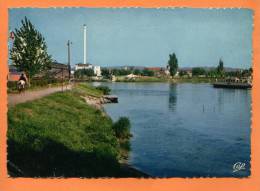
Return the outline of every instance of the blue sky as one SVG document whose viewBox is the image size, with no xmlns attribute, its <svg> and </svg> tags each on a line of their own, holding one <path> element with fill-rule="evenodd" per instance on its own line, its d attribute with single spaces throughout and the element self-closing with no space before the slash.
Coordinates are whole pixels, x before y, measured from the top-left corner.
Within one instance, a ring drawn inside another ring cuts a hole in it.
<svg viewBox="0 0 260 191">
<path fill-rule="evenodd" d="M 180 67 L 212 66 L 216 66 L 220 58 L 222 58 L 226 67 L 235 67 L 246 68 L 251 67 L 252 57 L 252 20 L 253 12 L 248 9 L 190 9 L 186 8 L 172 9 L 116 8 L 57 8 L 43 9 L 22 8 L 20 9 L 9 9 L 9 29 L 12 30 L 21 26 L 21 20 L 26 16 L 45 37 L 48 47 L 48 51 L 56 61 L 67 63 L 67 40 L 72 40 L 72 64 L 83 62 L 83 24 L 87 24 L 87 61 L 93 64 L 103 66 L 120 66 L 125 65 L 148 66 L 166 66 L 170 53 L 175 52 L 177 56 Z"/>
</svg>

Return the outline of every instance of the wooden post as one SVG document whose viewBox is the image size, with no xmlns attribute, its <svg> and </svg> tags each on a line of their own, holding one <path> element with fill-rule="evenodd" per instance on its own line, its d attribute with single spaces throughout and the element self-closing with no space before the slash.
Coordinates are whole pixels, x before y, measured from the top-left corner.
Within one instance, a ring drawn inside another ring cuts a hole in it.
<svg viewBox="0 0 260 191">
<path fill-rule="evenodd" d="M 63 71 L 63 67 L 62 70 L 62 93 L 63 91 L 63 86 L 64 80 Z"/>
</svg>

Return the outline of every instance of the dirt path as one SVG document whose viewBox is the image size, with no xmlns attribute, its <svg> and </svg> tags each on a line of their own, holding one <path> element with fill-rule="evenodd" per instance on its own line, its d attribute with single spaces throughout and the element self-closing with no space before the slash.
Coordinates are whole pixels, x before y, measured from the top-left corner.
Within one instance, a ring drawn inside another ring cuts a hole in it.
<svg viewBox="0 0 260 191">
<path fill-rule="evenodd" d="M 46 88 L 38 90 L 29 90 L 19 94 L 8 94 L 8 104 L 9 108 L 11 106 L 17 105 L 16 104 L 25 102 L 41 98 L 50 94 L 57 92 L 62 91 L 62 86 L 57 86 L 59 87 L 54 87 Z M 66 85 L 68 86 L 64 86 L 63 88 L 64 92 L 67 88 L 67 90 L 71 89 L 71 85 Z"/>
</svg>

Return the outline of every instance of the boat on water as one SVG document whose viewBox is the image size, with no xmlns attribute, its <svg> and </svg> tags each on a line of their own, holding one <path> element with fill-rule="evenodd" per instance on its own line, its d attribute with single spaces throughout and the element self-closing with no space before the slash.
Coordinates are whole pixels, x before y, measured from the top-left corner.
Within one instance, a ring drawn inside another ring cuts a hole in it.
<svg viewBox="0 0 260 191">
<path fill-rule="evenodd" d="M 248 89 L 252 88 L 252 82 L 251 78 L 241 78 L 243 79 L 235 78 L 227 78 L 223 81 L 218 81 L 220 82 L 216 81 L 217 82 L 213 83 L 213 87 L 216 88 L 223 88 L 240 89 Z"/>
</svg>

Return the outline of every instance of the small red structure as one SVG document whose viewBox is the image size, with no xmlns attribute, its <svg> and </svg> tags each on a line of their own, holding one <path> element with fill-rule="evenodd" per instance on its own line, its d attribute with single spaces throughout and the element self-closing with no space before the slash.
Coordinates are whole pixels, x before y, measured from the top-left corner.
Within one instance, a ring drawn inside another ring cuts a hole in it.
<svg viewBox="0 0 260 191">
<path fill-rule="evenodd" d="M 19 81 L 20 75 L 22 74 L 18 73 L 9 73 L 8 76 L 8 81 Z"/>
<path fill-rule="evenodd" d="M 12 65 L 8 65 L 9 70 L 8 77 L 8 81 L 18 81 L 20 77 L 22 72 L 18 72 L 16 67 Z"/>
</svg>

